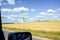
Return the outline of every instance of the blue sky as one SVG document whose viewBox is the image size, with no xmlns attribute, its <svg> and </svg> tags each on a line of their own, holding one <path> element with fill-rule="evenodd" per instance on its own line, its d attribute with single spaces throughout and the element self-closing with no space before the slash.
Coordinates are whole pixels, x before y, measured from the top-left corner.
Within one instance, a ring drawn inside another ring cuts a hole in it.
<svg viewBox="0 0 60 40">
<path fill-rule="evenodd" d="M 39 19 L 40 20 L 60 20 L 60 0 L 0 0 L 1 12 L 2 16 L 1 14 L 2 18 L 2 22 L 22 22 L 22 18 L 20 17 L 24 17 L 25 18 L 24 21 L 35 21 Z"/>
</svg>

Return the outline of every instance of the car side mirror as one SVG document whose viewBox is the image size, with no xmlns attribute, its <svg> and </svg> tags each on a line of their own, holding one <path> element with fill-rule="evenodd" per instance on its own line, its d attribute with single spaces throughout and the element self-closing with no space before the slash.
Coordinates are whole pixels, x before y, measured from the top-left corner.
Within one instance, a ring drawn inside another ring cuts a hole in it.
<svg viewBox="0 0 60 40">
<path fill-rule="evenodd" d="M 32 40 L 32 36 L 30 32 L 12 32 L 14 33 L 9 33 L 8 36 L 8 40 Z"/>
</svg>

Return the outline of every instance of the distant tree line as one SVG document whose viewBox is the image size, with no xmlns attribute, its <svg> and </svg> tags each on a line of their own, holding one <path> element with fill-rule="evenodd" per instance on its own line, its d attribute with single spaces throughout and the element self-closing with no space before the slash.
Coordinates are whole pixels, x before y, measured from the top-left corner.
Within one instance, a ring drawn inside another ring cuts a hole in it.
<svg viewBox="0 0 60 40">
<path fill-rule="evenodd" d="M 1 23 L 4 24 L 15 24 L 13 23 Z"/>
</svg>

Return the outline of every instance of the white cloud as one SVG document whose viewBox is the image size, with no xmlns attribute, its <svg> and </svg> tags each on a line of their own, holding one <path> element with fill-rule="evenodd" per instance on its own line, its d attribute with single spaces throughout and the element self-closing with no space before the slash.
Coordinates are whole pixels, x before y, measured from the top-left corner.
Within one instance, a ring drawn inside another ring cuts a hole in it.
<svg viewBox="0 0 60 40">
<path fill-rule="evenodd" d="M 43 16 L 39 15 L 41 16 L 36 16 L 36 18 L 44 17 L 46 16 Z"/>
<path fill-rule="evenodd" d="M 54 14 L 53 13 L 49 14 L 48 12 L 47 16 L 53 16 Z"/>
<path fill-rule="evenodd" d="M 34 20 L 32 19 L 34 18 L 30 18 L 30 21 Z"/>
<path fill-rule="evenodd" d="M 40 12 L 41 15 L 45 15 L 47 13 L 45 12 Z"/>
<path fill-rule="evenodd" d="M 45 16 L 36 16 L 28 19 L 30 20 L 28 21 L 37 21 L 41 19 L 39 18 L 45 18 Z"/>
<path fill-rule="evenodd" d="M 13 11 L 10 9 L 5 8 L 1 9 L 2 13 L 3 12 Z"/>
<path fill-rule="evenodd" d="M 8 11 L 11 12 L 28 12 L 29 10 L 29 8 L 21 7 L 17 8 L 10 9 L 6 8 L 1 9 L 3 13 L 4 12 Z"/>
<path fill-rule="evenodd" d="M 20 7 L 18 8 L 14 8 L 13 11 L 16 12 L 20 12 L 18 11 L 23 12 L 21 11 L 25 12 L 30 10 L 29 9 L 24 7 Z"/>
<path fill-rule="evenodd" d="M 18 17 L 18 15 L 10 15 L 10 17 Z"/>
<path fill-rule="evenodd" d="M 36 18 L 32 17 L 33 18 L 29 18 L 30 23 L 31 22 L 36 20 Z"/>
<path fill-rule="evenodd" d="M 10 16 L 5 15 L 1 15 L 2 18 L 5 18 L 11 20 L 17 20 L 14 18 L 18 16 L 16 15 L 8 15 Z"/>
<path fill-rule="evenodd" d="M 60 8 L 56 9 L 59 10 L 60 10 Z"/>
<path fill-rule="evenodd" d="M 8 17 L 8 19 L 11 19 L 13 17 Z"/>
<path fill-rule="evenodd" d="M 50 16 L 55 15 L 53 13 L 41 12 L 40 11 L 40 16 Z"/>
<path fill-rule="evenodd" d="M 59 16 L 54 15 L 53 17 L 57 18 Z"/>
<path fill-rule="evenodd" d="M 55 15 L 52 13 L 50 14 L 48 15 Z"/>
<path fill-rule="evenodd" d="M 50 9 L 46 12 L 51 13 L 55 12 L 53 11 L 55 10 Z"/>
<path fill-rule="evenodd" d="M 10 4 L 14 5 L 15 4 L 15 0 L 7 0 L 8 2 L 8 4 Z"/>
<path fill-rule="evenodd" d="M 38 18 L 42 16 L 36 16 Z"/>
<path fill-rule="evenodd" d="M 32 12 L 36 11 L 34 10 L 36 9 L 31 9 Z"/>
<path fill-rule="evenodd" d="M 6 18 L 10 20 L 15 20 L 15 18 L 10 17 Z"/>
<path fill-rule="evenodd" d="M 58 8 L 54 10 L 54 13 L 58 12 L 59 10 L 60 12 L 60 8 Z"/>
</svg>

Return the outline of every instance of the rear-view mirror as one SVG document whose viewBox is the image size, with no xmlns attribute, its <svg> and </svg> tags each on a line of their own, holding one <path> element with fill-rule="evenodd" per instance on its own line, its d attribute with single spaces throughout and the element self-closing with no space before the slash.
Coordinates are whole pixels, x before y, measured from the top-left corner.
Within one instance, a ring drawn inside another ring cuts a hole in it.
<svg viewBox="0 0 60 40">
<path fill-rule="evenodd" d="M 9 33 L 8 36 L 8 40 L 32 40 L 32 36 L 30 32 L 15 32 L 13 33 Z"/>
</svg>

